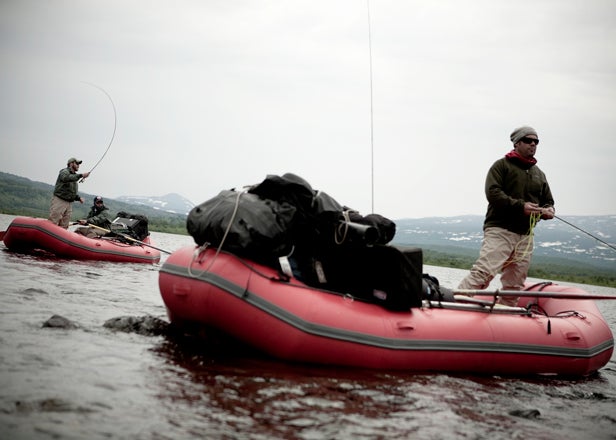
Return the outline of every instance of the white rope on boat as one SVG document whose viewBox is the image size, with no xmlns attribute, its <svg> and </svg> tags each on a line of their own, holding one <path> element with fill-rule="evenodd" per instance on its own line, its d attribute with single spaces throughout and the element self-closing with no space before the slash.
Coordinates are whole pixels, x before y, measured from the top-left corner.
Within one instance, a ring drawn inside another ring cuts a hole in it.
<svg viewBox="0 0 616 440">
<path fill-rule="evenodd" d="M 197 275 L 193 274 L 192 269 L 192 265 L 199 256 L 204 253 L 211 243 L 207 242 L 195 249 L 191 262 L 188 266 L 187 271 L 189 275 L 195 279 L 208 272 L 220 253 L 220 252 L 235 219 L 239 208 L 240 196 L 248 191 L 249 187 L 244 187 L 242 190 L 237 192 L 237 196 L 236 198 L 233 212 L 226 229 L 214 255 L 206 268 Z M 202 263 L 203 259 L 197 262 Z"/>
</svg>

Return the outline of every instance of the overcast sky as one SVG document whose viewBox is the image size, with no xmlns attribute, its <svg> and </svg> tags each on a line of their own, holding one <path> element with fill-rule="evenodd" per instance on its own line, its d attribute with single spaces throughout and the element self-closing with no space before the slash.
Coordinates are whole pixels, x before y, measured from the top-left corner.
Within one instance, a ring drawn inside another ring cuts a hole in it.
<svg viewBox="0 0 616 440">
<path fill-rule="evenodd" d="M 154 196 L 177 192 L 198 205 L 224 189 L 258 183 L 269 174 L 294 173 L 364 215 L 373 211 L 393 219 L 485 213 L 484 179 L 489 166 L 513 147 L 508 136 L 515 127 L 530 124 L 539 131 L 538 166 L 547 174 L 556 202 L 557 215 L 616 214 L 615 134 L 616 130 L 616 3 L 612 0 L 398 0 L 348 0 L 140 1 L 0 0 L 0 170 L 52 185 L 70 155 L 84 160 L 80 171 L 89 171 L 106 152 L 115 126 L 112 103 L 96 84 L 110 95 L 117 111 L 117 130 L 108 152 L 79 190 L 112 198 L 123 195 Z M 370 72 L 370 41 L 372 50 L 372 82 Z"/>
</svg>

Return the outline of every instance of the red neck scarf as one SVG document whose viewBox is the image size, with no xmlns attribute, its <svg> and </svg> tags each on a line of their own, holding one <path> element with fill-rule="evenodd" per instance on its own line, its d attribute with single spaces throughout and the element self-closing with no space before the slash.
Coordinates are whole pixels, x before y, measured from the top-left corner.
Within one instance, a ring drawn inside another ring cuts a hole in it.
<svg viewBox="0 0 616 440">
<path fill-rule="evenodd" d="M 506 158 L 515 162 L 517 162 L 525 168 L 527 169 L 531 167 L 537 163 L 537 161 L 534 157 L 528 158 L 526 158 L 522 156 L 514 149 L 505 155 Z"/>
</svg>

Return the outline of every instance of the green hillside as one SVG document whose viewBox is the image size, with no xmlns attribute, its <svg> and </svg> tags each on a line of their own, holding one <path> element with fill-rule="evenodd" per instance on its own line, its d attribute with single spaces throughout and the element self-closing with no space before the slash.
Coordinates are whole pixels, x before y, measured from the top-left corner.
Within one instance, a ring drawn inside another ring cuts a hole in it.
<svg viewBox="0 0 616 440">
<path fill-rule="evenodd" d="M 50 202 L 54 186 L 10 174 L 0 172 L 0 213 L 46 218 L 49 213 Z M 105 197 L 105 205 L 110 209 L 112 216 L 121 211 L 133 214 L 139 214 L 147 216 L 149 220 L 149 230 L 187 235 L 186 226 L 186 219 L 185 215 L 165 212 L 141 205 L 134 205 L 111 199 Z M 85 218 L 95 195 L 80 192 L 86 201 L 82 204 L 76 202 L 73 206 L 73 219 Z"/>
</svg>

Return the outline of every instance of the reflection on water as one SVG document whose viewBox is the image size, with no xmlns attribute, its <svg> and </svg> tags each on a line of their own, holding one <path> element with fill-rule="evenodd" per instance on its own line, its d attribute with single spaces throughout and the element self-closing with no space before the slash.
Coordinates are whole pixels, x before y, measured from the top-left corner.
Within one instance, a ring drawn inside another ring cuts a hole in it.
<svg viewBox="0 0 616 440">
<path fill-rule="evenodd" d="M 103 326 L 107 320 L 121 316 L 167 318 L 158 287 L 158 265 L 69 261 L 12 254 L 0 246 L 0 274 L 3 305 L 0 318 L 0 438 L 75 439 L 120 438 L 143 439 L 240 438 L 263 439 L 381 438 L 544 439 L 612 438 L 616 428 L 616 359 L 594 376 L 578 380 L 457 376 L 441 374 L 425 375 L 297 365 L 274 361 L 212 334 L 207 341 L 180 335 L 162 337 L 115 331 Z M 153 233 L 154 244 L 170 251 L 191 243 L 190 237 Z M 464 271 L 428 267 L 425 271 L 437 276 L 444 286 L 453 286 L 463 277 Z M 47 328 L 42 325 L 55 313 L 75 323 L 77 328 Z M 616 328 L 616 303 L 606 301 L 599 304 L 612 329 Z M 593 293 L 616 294 L 616 289 L 586 288 Z M 5 230 L 12 217 L 0 215 L 0 229 Z"/>
<path fill-rule="evenodd" d="M 218 346 L 199 347 L 196 341 L 184 340 L 179 346 L 167 341 L 156 350 L 171 366 L 162 375 L 161 386 L 166 389 L 165 397 L 188 409 L 202 406 L 208 410 L 192 421 L 199 427 L 222 437 L 237 432 L 249 432 L 282 438 L 413 438 L 415 434 L 422 438 L 443 438 L 443 431 L 457 438 L 546 438 L 584 438 L 589 429 L 598 434 L 610 432 L 616 421 L 604 411 L 614 409 L 616 404 L 612 382 L 602 374 L 577 381 L 549 379 L 522 379 L 441 375 L 409 375 L 398 372 L 365 371 L 292 365 L 261 358 L 251 354 L 250 358 L 230 355 Z M 605 394 L 605 387 L 612 387 L 611 393 Z M 191 384 L 193 388 L 189 393 L 185 389 Z"/>
</svg>

